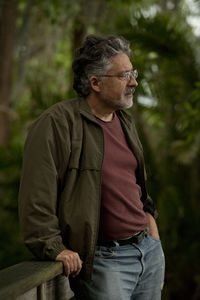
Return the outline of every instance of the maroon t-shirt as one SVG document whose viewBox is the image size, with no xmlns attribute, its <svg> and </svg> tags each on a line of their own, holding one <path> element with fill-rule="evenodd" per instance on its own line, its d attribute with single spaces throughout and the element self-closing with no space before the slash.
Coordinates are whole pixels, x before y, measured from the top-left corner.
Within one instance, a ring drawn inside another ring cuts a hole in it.
<svg viewBox="0 0 200 300">
<path fill-rule="evenodd" d="M 137 161 L 133 153 L 130 149 L 128 145 L 119 120 L 115 113 L 112 122 L 105 122 L 97 118 L 98 122 L 102 128 L 104 133 L 104 158 L 102 170 L 101 208 L 98 240 L 101 241 L 121 239 L 129 237 L 139 231 L 147 228 L 147 222 L 145 213 L 143 209 L 143 204 L 141 200 L 141 188 L 136 182 L 135 172 L 137 168 Z"/>
</svg>

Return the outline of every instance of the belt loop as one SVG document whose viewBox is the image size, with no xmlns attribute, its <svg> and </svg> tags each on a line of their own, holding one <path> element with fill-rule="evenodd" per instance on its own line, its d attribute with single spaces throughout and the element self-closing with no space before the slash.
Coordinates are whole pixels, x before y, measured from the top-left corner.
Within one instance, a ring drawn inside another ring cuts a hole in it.
<svg viewBox="0 0 200 300">
<path fill-rule="evenodd" d="M 119 245 L 118 241 L 117 240 L 113 240 L 114 243 L 117 248 Z"/>
</svg>

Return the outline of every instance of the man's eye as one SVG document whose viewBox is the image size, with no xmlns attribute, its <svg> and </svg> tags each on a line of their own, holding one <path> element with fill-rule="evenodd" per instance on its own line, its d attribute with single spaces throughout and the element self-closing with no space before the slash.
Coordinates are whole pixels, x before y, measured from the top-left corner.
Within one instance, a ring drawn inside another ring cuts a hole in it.
<svg viewBox="0 0 200 300">
<path fill-rule="evenodd" d="M 129 79 L 130 77 L 130 72 L 127 72 L 124 74 L 124 78 Z"/>
</svg>

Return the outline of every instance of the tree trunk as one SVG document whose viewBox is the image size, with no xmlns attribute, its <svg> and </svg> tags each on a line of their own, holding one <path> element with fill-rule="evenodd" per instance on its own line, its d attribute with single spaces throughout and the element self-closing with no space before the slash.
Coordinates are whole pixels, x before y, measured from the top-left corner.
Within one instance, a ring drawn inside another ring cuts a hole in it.
<svg viewBox="0 0 200 300">
<path fill-rule="evenodd" d="M 13 52 L 15 44 L 16 30 L 17 8 L 17 0 L 0 0 L 0 71 L 0 131 L 0 146 L 6 146 L 8 140 L 9 120 L 10 118 L 9 103 L 11 87 L 12 72 L 13 58 Z"/>
<path fill-rule="evenodd" d="M 36 0 L 26 0 L 26 6 L 23 13 L 22 18 L 22 23 L 18 31 L 16 44 L 17 50 L 18 48 L 17 59 L 15 69 L 15 75 L 14 73 L 15 80 L 14 84 L 12 87 L 12 92 L 10 97 L 11 105 L 16 100 L 22 89 L 24 85 L 26 74 L 26 63 L 30 56 L 30 48 L 31 30 L 32 22 L 33 8 L 35 1 Z"/>
</svg>

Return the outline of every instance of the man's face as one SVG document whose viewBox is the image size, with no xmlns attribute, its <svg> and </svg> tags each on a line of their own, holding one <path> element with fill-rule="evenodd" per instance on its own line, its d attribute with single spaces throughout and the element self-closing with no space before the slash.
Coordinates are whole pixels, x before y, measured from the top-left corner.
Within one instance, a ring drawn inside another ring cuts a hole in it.
<svg viewBox="0 0 200 300">
<path fill-rule="evenodd" d="M 130 81 L 122 77 L 101 77 L 101 87 L 99 95 L 100 97 L 100 101 L 103 101 L 104 106 L 115 110 L 125 108 L 130 108 L 133 103 L 133 93 L 138 84 L 133 75 L 131 75 Z M 112 65 L 109 71 L 104 75 L 121 75 L 128 71 L 132 71 L 133 69 L 132 65 L 127 55 L 123 53 L 116 56 L 112 58 Z"/>
</svg>

